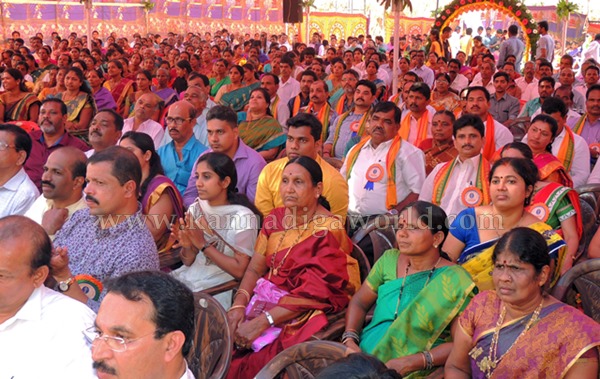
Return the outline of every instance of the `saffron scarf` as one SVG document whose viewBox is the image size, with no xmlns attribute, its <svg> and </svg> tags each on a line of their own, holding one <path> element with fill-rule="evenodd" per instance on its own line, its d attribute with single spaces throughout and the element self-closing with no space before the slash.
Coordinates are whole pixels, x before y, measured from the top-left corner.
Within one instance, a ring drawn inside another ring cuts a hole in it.
<svg viewBox="0 0 600 379">
<path fill-rule="evenodd" d="M 573 132 L 579 135 L 581 135 L 585 123 L 587 118 L 587 113 L 586 113 L 582 115 L 575 125 L 572 130 Z"/>
<path fill-rule="evenodd" d="M 299 113 L 301 106 L 301 96 L 300 94 L 296 96 L 294 100 L 292 112 L 291 117 L 293 117 Z"/>
<path fill-rule="evenodd" d="M 495 147 L 495 122 L 491 114 L 488 113 L 486 122 L 485 135 L 485 142 L 483 152 L 483 157 L 489 161 L 493 158 L 496 150 Z"/>
<path fill-rule="evenodd" d="M 396 170 L 395 159 L 401 147 L 402 139 L 401 137 L 397 135 L 393 139 L 386 156 L 386 163 L 385 161 L 387 176 L 388 176 L 386 194 L 386 208 L 389 210 L 393 208 L 397 205 L 397 198 L 395 176 L 396 178 Z M 347 173 L 347 180 L 349 180 L 353 168 L 357 160 L 361 150 L 370 139 L 371 138 L 364 138 L 349 152 L 347 158 L 349 163 Z"/>
<path fill-rule="evenodd" d="M 337 114 L 341 114 L 344 113 L 344 107 L 346 99 L 346 93 L 339 98 L 339 99 L 336 105 L 336 110 Z"/>
<path fill-rule="evenodd" d="M 330 113 L 331 109 L 330 104 L 326 103 L 316 115 L 316 116 L 322 125 L 321 141 L 326 141 L 328 135 L 329 123 Z M 304 112 L 314 114 L 313 110 L 314 106 L 313 102 L 309 102 Z"/>
<path fill-rule="evenodd" d="M 278 114 L 277 110 L 280 99 L 278 95 L 276 95 L 272 101 L 270 107 L 271 112 L 274 119 L 277 119 Z"/>
<path fill-rule="evenodd" d="M 418 121 L 417 126 L 417 137 L 413 144 L 417 147 L 423 140 L 427 139 L 427 133 L 429 125 L 429 112 L 430 111 L 426 110 Z M 401 138 L 408 141 L 411 130 L 410 126 L 411 122 L 412 112 L 411 110 L 402 120 L 400 128 L 398 132 Z"/>
<path fill-rule="evenodd" d="M 567 126 L 565 126 L 565 136 L 562 142 L 557 155 L 558 160 L 562 163 L 566 171 L 569 172 L 571 168 L 574 152 L 575 147 L 574 142 L 574 135 L 572 130 Z"/>
<path fill-rule="evenodd" d="M 437 205 L 441 205 L 441 201 L 446 189 L 453 170 L 456 164 L 457 159 L 447 162 L 437 174 L 434 180 L 433 193 L 432 202 Z M 483 197 L 483 203 L 480 205 L 486 205 L 490 203 L 489 188 L 489 184 L 488 180 L 490 169 L 490 163 L 481 155 L 479 162 L 475 186 L 482 191 Z"/>
<path fill-rule="evenodd" d="M 354 109 L 351 109 L 340 116 L 337 122 L 335 131 L 334 132 L 334 140 L 332 146 L 332 151 L 334 151 L 339 138 L 341 132 L 341 128 L 344 121 L 351 113 L 353 113 Z M 361 137 L 364 135 L 366 122 L 371 114 L 371 108 L 369 111 L 365 112 L 362 117 L 359 121 L 359 126 L 357 132 L 352 133 L 352 137 L 357 135 Z"/>
</svg>

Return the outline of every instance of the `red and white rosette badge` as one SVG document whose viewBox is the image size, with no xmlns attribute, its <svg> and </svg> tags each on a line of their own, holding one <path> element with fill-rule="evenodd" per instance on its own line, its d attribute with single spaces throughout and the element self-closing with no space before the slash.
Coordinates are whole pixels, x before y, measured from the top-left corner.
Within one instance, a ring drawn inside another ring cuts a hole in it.
<svg viewBox="0 0 600 379">
<path fill-rule="evenodd" d="M 357 136 L 359 130 L 360 124 L 360 122 L 359 121 L 355 121 L 350 124 L 351 137 L 353 137 Z"/>
<path fill-rule="evenodd" d="M 461 198 L 463 205 L 464 205 L 470 208 L 476 207 L 482 204 L 483 200 L 483 195 L 482 191 L 478 188 L 474 186 L 469 186 L 463 190 Z"/>
<path fill-rule="evenodd" d="M 543 222 L 546 222 L 549 217 L 550 212 L 548 207 L 546 204 L 540 203 L 532 206 L 529 211 L 531 213 L 538 218 Z"/>
<path fill-rule="evenodd" d="M 382 180 L 384 176 L 384 169 L 382 165 L 378 163 L 375 163 L 370 166 L 366 172 L 366 176 L 367 182 L 364 188 L 369 191 L 374 191 L 374 183 L 378 182 Z"/>
</svg>

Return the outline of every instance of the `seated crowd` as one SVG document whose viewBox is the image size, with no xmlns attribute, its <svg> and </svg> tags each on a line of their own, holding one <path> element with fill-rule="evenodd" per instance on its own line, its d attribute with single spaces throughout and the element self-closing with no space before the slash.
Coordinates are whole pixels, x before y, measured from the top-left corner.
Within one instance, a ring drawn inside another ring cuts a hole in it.
<svg viewBox="0 0 600 379">
<path fill-rule="evenodd" d="M 289 45 L 288 36 L 231 35 L 224 29 L 215 33 L 143 37 L 136 35 L 133 42 L 111 35 L 104 45 L 94 31 L 91 51 L 83 47 L 87 38 L 53 36 L 53 46 L 43 45 L 43 36 L 32 37 L 28 48 L 16 37 L 2 53 L 2 92 L 0 96 L 0 283 L 0 378 L 95 377 L 190 379 L 195 377 L 186 360 L 194 342 L 194 293 L 236 280 L 238 285 L 214 296 L 226 311 L 234 344 L 227 378 L 253 378 L 278 352 L 310 339 L 329 326 L 332 316 L 346 315 L 342 342 L 350 353 L 370 353 L 380 361 L 363 361 L 387 377 L 425 377 L 431 374 L 452 378 L 527 377 L 598 378 L 600 326 L 580 311 L 548 295 L 561 277 L 580 261 L 583 221 L 577 186 L 600 183 L 600 90 L 598 61 L 587 60 L 576 78 L 571 56 L 565 55 L 556 71 L 545 50 L 519 72 L 521 55 L 481 53 L 459 59 L 429 54 L 405 44 L 399 61 L 398 94 L 392 93 L 393 55 L 379 40 L 349 38 L 347 47 L 324 49 L 318 35 L 308 44 Z M 395 234 L 397 248 L 379 252 L 369 236 L 353 243 L 351 238 L 369 223 L 384 218 Z M 600 232 L 592 238 L 584 258 L 600 258 Z M 30 67 L 17 59 L 23 46 L 35 64 Z M 334 377 L 338 371 L 333 365 L 322 376 Z M 361 248 L 366 258 L 356 259 Z"/>
</svg>

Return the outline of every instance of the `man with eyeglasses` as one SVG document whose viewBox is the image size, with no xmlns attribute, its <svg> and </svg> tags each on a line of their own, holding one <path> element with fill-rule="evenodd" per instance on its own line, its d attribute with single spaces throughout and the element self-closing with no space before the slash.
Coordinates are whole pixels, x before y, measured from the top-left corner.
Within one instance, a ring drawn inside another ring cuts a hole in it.
<svg viewBox="0 0 600 379">
<path fill-rule="evenodd" d="M 127 274 L 110 281 L 107 285 L 108 292 L 100 307 L 94 326 L 86 331 L 86 337 L 92 342 L 92 351 L 93 365 L 99 378 L 156 379 L 194 379 L 194 375 L 188 367 L 185 359 L 192 347 L 194 335 L 194 300 L 192 292 L 183 284 L 165 273 L 145 271 Z"/>
<path fill-rule="evenodd" d="M 204 145 L 208 147 L 207 124 L 206 116 L 211 106 L 207 105 L 209 100 L 207 92 L 201 87 L 197 85 L 192 85 L 190 84 L 185 92 L 182 93 L 183 99 L 192 104 L 195 108 L 197 117 L 194 121 L 193 132 L 196 139 Z M 172 138 L 169 133 L 164 133 L 164 135 L 160 145 L 161 147 L 172 141 Z M 212 106 L 215 106 L 214 102 Z"/>
<path fill-rule="evenodd" d="M 193 131 L 196 117 L 196 111 L 193 105 L 186 100 L 182 100 L 175 103 L 170 107 L 165 121 L 167 129 L 172 141 L 158 149 L 158 153 L 166 176 L 170 178 L 176 185 L 180 193 L 184 193 L 194 164 L 197 159 L 207 148 L 195 138 Z"/>
<path fill-rule="evenodd" d="M 11 215 L 23 215 L 39 195 L 39 192 L 35 185 L 24 170 L 25 163 L 29 157 L 32 147 L 32 141 L 30 136 L 22 129 L 16 125 L 8 124 L 0 124 L 0 217 Z"/>
<path fill-rule="evenodd" d="M 85 340 L 82 332 L 93 325 L 95 315 L 93 311 L 81 303 L 45 287 L 44 282 L 49 274 L 49 266 L 52 254 L 51 242 L 43 228 L 30 219 L 20 216 L 11 216 L 0 219 L 0 278 L 0 358 L 0 378 L 95 378 L 92 366 L 90 346 Z"/>
<path fill-rule="evenodd" d="M 162 126 L 157 122 L 151 119 L 152 116 L 156 111 L 159 104 L 158 97 L 150 92 L 142 95 L 136 102 L 134 108 L 134 117 L 131 117 L 124 120 L 124 124 L 122 134 L 132 131 L 148 134 L 153 139 L 155 148 L 159 147 L 165 133 Z"/>
</svg>

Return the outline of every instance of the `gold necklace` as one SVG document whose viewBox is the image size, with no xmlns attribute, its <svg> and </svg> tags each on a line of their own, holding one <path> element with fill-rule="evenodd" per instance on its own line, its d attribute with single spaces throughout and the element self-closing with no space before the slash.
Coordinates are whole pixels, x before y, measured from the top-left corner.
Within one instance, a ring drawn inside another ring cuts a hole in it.
<svg viewBox="0 0 600 379">
<path fill-rule="evenodd" d="M 304 231 L 298 232 L 298 236 L 294 242 L 290 246 L 277 266 L 275 266 L 275 259 L 280 247 L 284 240 L 287 233 L 290 229 L 286 229 L 284 233 L 281 236 L 271 258 L 271 266 L 272 268 L 269 273 L 269 281 L 273 274 L 277 277 L 280 269 L 281 269 L 285 262 L 292 249 L 300 240 L 304 234 L 305 230 L 311 230 L 307 228 L 311 221 L 312 223 L 312 218 L 308 222 Z"/>
<path fill-rule="evenodd" d="M 496 325 L 490 346 L 488 357 L 484 357 L 480 363 L 478 363 L 479 368 L 484 372 L 487 378 L 490 378 L 497 365 L 500 361 L 516 344 L 519 340 L 533 325 L 539 318 L 544 300 L 543 296 L 540 303 L 533 313 L 530 319 L 527 323 L 524 329 L 501 357 L 497 357 L 497 348 L 499 340 L 499 334 L 506 315 L 506 307 L 503 305 L 501 313 Z"/>
<path fill-rule="evenodd" d="M 397 301 L 396 308 L 394 316 L 394 320 L 397 318 L 400 304 L 404 289 L 405 281 L 411 266 L 411 261 L 409 259 L 409 261 L 406 268 L 405 273 L 399 293 L 399 295 Z M 427 277 L 426 282 L 423 288 L 425 288 L 435 271 L 437 267 L 437 266 L 441 260 L 441 255 L 439 258 L 433 266 L 429 273 Z"/>
</svg>

